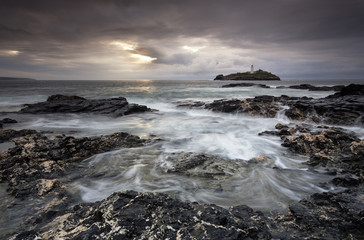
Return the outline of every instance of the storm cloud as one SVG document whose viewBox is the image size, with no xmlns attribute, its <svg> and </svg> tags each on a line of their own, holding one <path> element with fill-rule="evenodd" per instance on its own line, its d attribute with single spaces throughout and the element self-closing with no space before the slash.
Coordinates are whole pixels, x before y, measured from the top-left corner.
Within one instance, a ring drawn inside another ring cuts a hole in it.
<svg viewBox="0 0 364 240">
<path fill-rule="evenodd" d="M 235 0 L 209 0 L 191 1 L 155 0 L 151 1 L 133 0 L 112 0 L 50 1 L 2 0 L 0 11 L 0 75 L 7 76 L 32 77 L 40 79 L 205 79 L 212 79 L 216 74 L 248 70 L 251 64 L 279 75 L 283 78 L 364 78 L 364 2 L 359 0 L 304 0 L 274 0 L 270 1 L 256 0 L 241 1 Z"/>
</svg>

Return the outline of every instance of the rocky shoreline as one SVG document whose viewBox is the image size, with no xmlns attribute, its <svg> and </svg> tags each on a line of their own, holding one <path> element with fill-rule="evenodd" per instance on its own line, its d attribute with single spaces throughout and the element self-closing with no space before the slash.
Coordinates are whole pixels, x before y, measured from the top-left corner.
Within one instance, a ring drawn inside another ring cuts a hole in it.
<svg viewBox="0 0 364 240">
<path fill-rule="evenodd" d="M 227 209 L 211 204 L 186 202 L 165 194 L 155 193 L 140 193 L 133 191 L 125 191 L 114 193 L 106 199 L 95 203 L 78 203 L 75 196 L 68 191 L 60 178 L 66 176 L 81 161 L 96 154 L 122 148 L 137 147 L 152 143 L 152 139 L 144 139 L 122 132 L 101 136 L 77 138 L 63 135 L 50 136 L 33 130 L 0 130 L 0 139 L 4 142 L 11 141 L 15 143 L 14 147 L 0 153 L 0 182 L 7 184 L 7 193 L 14 198 L 6 207 L 8 211 L 22 204 L 32 212 L 32 216 L 27 218 L 16 232 L 5 233 L 1 238 L 18 239 L 193 239 L 359 239 L 364 235 L 364 141 L 354 133 L 341 128 L 316 124 L 362 125 L 364 121 L 364 85 L 348 85 L 334 95 L 320 99 L 307 98 L 260 96 L 249 99 L 217 100 L 211 103 L 197 102 L 178 103 L 180 107 L 201 108 L 227 113 L 245 113 L 266 117 L 275 117 L 281 110 L 290 120 L 297 121 L 287 125 L 277 123 L 275 131 L 264 132 L 260 134 L 280 137 L 282 143 L 291 153 L 310 157 L 307 164 L 310 169 L 332 175 L 331 184 L 346 188 L 342 191 L 318 193 L 291 205 L 286 213 L 263 213 L 242 205 Z M 45 102 L 26 106 L 21 112 L 33 113 L 70 112 L 87 112 L 117 116 L 151 110 L 145 106 L 131 105 L 123 98 L 104 100 L 88 100 L 75 96 L 53 95 Z M 167 173 L 191 176 L 195 174 L 209 178 L 220 178 L 240 169 L 242 164 L 262 164 L 266 167 L 275 168 L 265 156 L 260 156 L 227 168 L 224 164 L 224 159 L 213 155 L 189 153 L 182 153 L 173 154 L 169 160 L 173 165 L 160 170 Z M 314 124 L 301 123 L 306 121 Z"/>
<path fill-rule="evenodd" d="M 363 85 L 353 84 L 342 88 L 340 92 L 336 93 L 325 98 L 316 99 L 305 97 L 291 97 L 284 95 L 277 97 L 265 95 L 252 98 L 242 99 L 226 99 L 216 100 L 210 103 L 200 102 L 177 102 L 178 107 L 201 108 L 211 110 L 216 112 L 231 113 L 247 113 L 251 115 L 255 115 L 265 117 L 275 117 L 279 112 L 284 111 L 284 113 L 290 120 L 309 121 L 316 123 L 320 123 L 344 125 L 364 125 L 364 103 Z"/>
</svg>

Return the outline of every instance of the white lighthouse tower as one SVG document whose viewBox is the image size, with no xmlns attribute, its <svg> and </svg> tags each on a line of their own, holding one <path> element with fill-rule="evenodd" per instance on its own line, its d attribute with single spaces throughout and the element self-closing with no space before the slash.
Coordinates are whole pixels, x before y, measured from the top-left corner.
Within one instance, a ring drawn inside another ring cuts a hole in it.
<svg viewBox="0 0 364 240">
<path fill-rule="evenodd" d="M 254 66 L 252 64 L 251 67 L 250 73 L 253 74 L 254 72 Z"/>
</svg>

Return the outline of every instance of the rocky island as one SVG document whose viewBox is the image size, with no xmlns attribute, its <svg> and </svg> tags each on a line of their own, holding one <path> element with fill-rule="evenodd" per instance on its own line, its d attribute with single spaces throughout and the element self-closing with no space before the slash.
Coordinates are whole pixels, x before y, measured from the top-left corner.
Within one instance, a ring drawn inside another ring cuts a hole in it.
<svg viewBox="0 0 364 240">
<path fill-rule="evenodd" d="M 266 80 L 271 81 L 276 80 L 280 80 L 280 77 L 276 76 L 276 75 L 266 71 L 260 69 L 256 71 L 245 72 L 241 73 L 240 72 L 236 73 L 233 73 L 225 76 L 221 74 L 216 76 L 214 80 Z"/>
</svg>

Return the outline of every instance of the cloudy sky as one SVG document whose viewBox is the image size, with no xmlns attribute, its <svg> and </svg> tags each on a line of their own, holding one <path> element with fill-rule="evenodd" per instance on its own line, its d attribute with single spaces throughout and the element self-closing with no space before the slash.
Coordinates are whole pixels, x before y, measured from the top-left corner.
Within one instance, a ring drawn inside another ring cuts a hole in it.
<svg viewBox="0 0 364 240">
<path fill-rule="evenodd" d="M 251 63 L 257 68 L 270 71 L 286 79 L 320 79 L 349 78 L 364 79 L 364 0 L 163 0 L 31 0 L 0 0 L 0 76 L 27 77 L 42 79 L 212 79 L 218 74 L 249 71 Z"/>
</svg>

